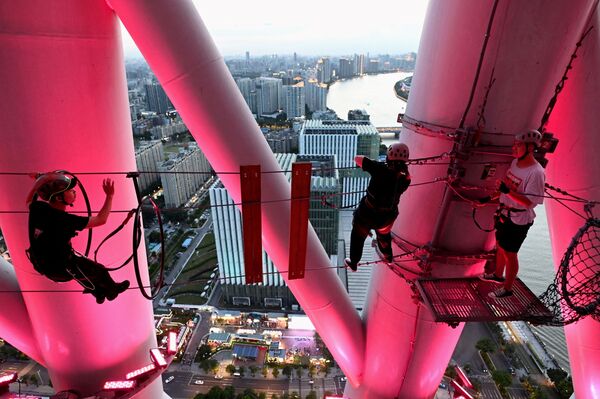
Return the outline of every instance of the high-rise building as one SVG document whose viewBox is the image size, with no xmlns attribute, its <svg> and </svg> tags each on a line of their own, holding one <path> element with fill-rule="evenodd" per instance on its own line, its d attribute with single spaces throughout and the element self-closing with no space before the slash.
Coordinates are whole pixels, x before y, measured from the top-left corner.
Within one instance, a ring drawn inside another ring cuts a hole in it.
<svg viewBox="0 0 600 399">
<path fill-rule="evenodd" d="M 355 55 L 356 70 L 356 74 L 360 76 L 365 74 L 365 65 L 366 65 L 364 53 L 359 55 Z"/>
<path fill-rule="evenodd" d="M 337 159 L 337 163 L 338 167 L 346 168 L 354 166 L 354 157 L 357 155 L 364 155 L 376 159 L 378 155 L 379 147 L 379 135 L 377 129 L 368 121 L 337 121 L 315 120 L 306 120 L 300 132 L 299 143 L 299 155 L 335 155 Z"/>
<path fill-rule="evenodd" d="M 159 114 L 164 114 L 168 109 L 174 109 L 164 90 L 160 84 L 154 83 L 151 84 L 146 84 L 145 87 L 148 110 L 155 112 Z"/>
<path fill-rule="evenodd" d="M 316 80 L 312 79 L 305 82 L 305 96 L 306 104 L 311 112 L 318 111 L 323 111 L 327 110 L 327 97 L 328 89 L 326 85 L 318 83 Z"/>
<path fill-rule="evenodd" d="M 235 80 L 240 91 L 252 113 L 255 114 L 257 113 L 256 95 L 256 90 L 255 85 L 253 80 L 249 78 L 239 78 Z"/>
<path fill-rule="evenodd" d="M 242 224 L 241 213 L 229 195 L 226 189 L 221 186 L 211 188 L 209 191 L 219 270 L 225 298 L 231 304 L 238 304 L 251 305 L 257 307 L 277 307 L 290 306 L 297 303 L 282 277 L 278 272 L 270 258 L 263 249 L 262 255 L 263 273 L 263 284 L 247 285 L 244 276 L 244 260 L 242 234 Z M 291 176 L 291 165 L 296 159 L 296 154 L 275 154 L 277 160 L 289 180 Z"/>
<path fill-rule="evenodd" d="M 317 78 L 319 82 L 323 83 L 327 83 L 331 82 L 332 74 L 332 67 L 330 59 L 327 57 L 323 57 L 318 60 L 317 65 Z"/>
<path fill-rule="evenodd" d="M 158 166 L 164 194 L 165 204 L 168 207 L 178 207 L 187 202 L 208 179 L 211 175 L 211 167 L 206 158 L 196 143 L 190 143 L 187 148 L 181 148 L 179 154 L 159 164 Z"/>
<path fill-rule="evenodd" d="M 305 98 L 305 91 L 303 82 L 293 86 L 283 86 L 284 94 L 284 98 L 283 109 L 286 114 L 288 119 L 290 119 L 304 116 L 306 103 Z"/>
<path fill-rule="evenodd" d="M 309 211 L 309 218 L 310 222 L 328 255 L 338 255 L 339 217 L 339 206 L 341 202 L 341 186 L 338 173 L 335 162 L 335 157 L 331 155 L 298 155 L 296 161 L 299 162 L 311 162 L 313 171 L 311 181 L 311 199 Z"/>
<path fill-rule="evenodd" d="M 158 164 L 162 162 L 164 157 L 163 150 L 163 143 L 159 140 L 154 140 L 152 141 L 141 141 L 135 151 L 135 158 L 138 172 L 141 172 L 138 181 L 139 186 L 141 191 L 145 191 L 160 182 L 160 176 L 158 172 Z"/>
<path fill-rule="evenodd" d="M 287 129 L 283 130 L 271 131 L 264 134 L 266 140 L 273 153 L 294 153 L 298 151 L 298 132 L 291 130 Z"/>
<path fill-rule="evenodd" d="M 257 116 L 272 114 L 276 112 L 280 109 L 283 98 L 283 85 L 281 79 L 273 78 L 261 77 L 256 79 L 255 80 L 257 99 L 256 97 L 257 104 Z"/>
<path fill-rule="evenodd" d="M 340 78 L 349 78 L 355 75 L 355 70 L 354 61 L 353 59 L 345 58 L 340 58 L 339 61 L 339 72 L 338 74 Z"/>
</svg>

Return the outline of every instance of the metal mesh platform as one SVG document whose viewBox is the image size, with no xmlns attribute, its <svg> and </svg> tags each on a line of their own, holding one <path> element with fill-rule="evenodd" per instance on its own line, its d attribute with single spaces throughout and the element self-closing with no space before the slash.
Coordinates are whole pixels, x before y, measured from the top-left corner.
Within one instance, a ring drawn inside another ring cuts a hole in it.
<svg viewBox="0 0 600 399">
<path fill-rule="evenodd" d="M 477 278 L 459 278 L 457 279 L 420 279 L 415 282 L 425 303 L 433 313 L 436 322 L 456 323 L 474 321 L 504 321 L 519 320 L 528 321 L 535 324 L 544 324 L 550 322 L 553 318 L 553 314 L 546 307 L 520 279 L 516 279 L 513 285 L 513 296 L 496 299 L 488 297 L 489 293 L 501 287 L 501 285 L 481 280 Z"/>
</svg>

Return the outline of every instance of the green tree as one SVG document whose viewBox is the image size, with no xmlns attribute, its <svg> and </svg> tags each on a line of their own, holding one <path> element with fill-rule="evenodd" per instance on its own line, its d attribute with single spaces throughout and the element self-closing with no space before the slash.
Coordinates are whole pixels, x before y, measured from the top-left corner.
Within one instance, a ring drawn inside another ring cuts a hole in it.
<svg viewBox="0 0 600 399">
<path fill-rule="evenodd" d="M 495 345 L 490 339 L 486 338 L 485 339 L 479 340 L 475 346 L 478 350 L 485 352 L 491 353 L 495 351 Z"/>
<path fill-rule="evenodd" d="M 206 397 L 208 398 L 206 399 L 221 399 L 223 396 L 223 391 L 220 387 L 216 386 L 213 386 L 209 391 Z"/>
<path fill-rule="evenodd" d="M 549 369 L 547 370 L 547 374 L 551 381 L 556 384 L 557 383 L 565 379 L 569 375 L 564 371 L 565 370 L 553 368 L 555 369 Z"/>
<path fill-rule="evenodd" d="M 296 369 L 296 373 L 299 380 L 302 377 L 303 373 L 303 369 L 301 367 L 297 367 Z"/>
<path fill-rule="evenodd" d="M 291 378 L 292 370 L 293 370 L 291 366 L 287 364 L 283 367 L 282 373 L 289 378 L 290 376 Z"/>
<path fill-rule="evenodd" d="M 493 371 L 492 372 L 492 377 L 496 384 L 501 387 L 505 388 L 511 385 L 512 383 L 512 377 L 508 372 L 501 370 L 495 370 Z"/>
<path fill-rule="evenodd" d="M 262 392 L 258 394 L 258 399 L 267 399 L 266 393 L 264 392 Z"/>
<path fill-rule="evenodd" d="M 279 369 L 280 368 L 276 367 L 274 369 L 273 367 L 272 374 L 274 378 L 277 378 L 279 374 Z"/>
<path fill-rule="evenodd" d="M 262 366 L 262 374 L 264 378 L 267 378 L 268 374 L 268 369 L 265 365 L 263 368 Z"/>
<path fill-rule="evenodd" d="M 568 377 L 556 383 L 555 384 L 556 389 L 560 395 L 561 399 L 566 399 L 570 398 L 574 391 L 571 377 Z"/>
<path fill-rule="evenodd" d="M 280 399 L 278 395 L 277 394 L 273 394 L 271 397 L 271 399 Z"/>
<path fill-rule="evenodd" d="M 306 399 L 317 399 L 316 392 L 312 390 L 307 395 L 305 398 Z"/>
<path fill-rule="evenodd" d="M 197 351 L 196 353 L 196 357 L 195 359 L 198 363 L 209 358 L 212 354 L 212 350 L 211 346 L 204 344 L 200 346 L 199 346 Z"/>
<path fill-rule="evenodd" d="M 259 369 L 257 366 L 253 365 L 252 365 L 249 367 L 251 375 L 252 376 L 254 377 L 256 373 Z"/>
<path fill-rule="evenodd" d="M 217 360 L 213 359 L 210 359 L 208 360 L 209 364 L 209 368 L 213 374 L 216 374 L 218 371 L 219 367 L 219 363 Z"/>
<path fill-rule="evenodd" d="M 311 364 L 308 369 L 308 376 L 312 379 L 314 376 L 316 372 L 316 366 L 312 364 Z"/>
<path fill-rule="evenodd" d="M 245 374 L 246 370 L 247 369 L 243 366 L 241 366 L 238 368 L 238 372 L 243 376 Z"/>
<path fill-rule="evenodd" d="M 292 399 L 301 399 L 298 393 L 299 392 L 294 391 L 290 394 L 289 398 Z"/>
<path fill-rule="evenodd" d="M 231 386 L 227 386 L 223 391 L 222 399 L 234 399 L 235 397 L 235 388 Z"/>
<path fill-rule="evenodd" d="M 200 393 L 199 393 L 192 398 L 194 399 L 206 399 L 208 398 L 206 394 Z"/>
<path fill-rule="evenodd" d="M 232 375 L 237 371 L 236 367 L 232 364 L 228 364 L 226 367 L 226 372 L 227 372 L 231 375 Z"/>
</svg>

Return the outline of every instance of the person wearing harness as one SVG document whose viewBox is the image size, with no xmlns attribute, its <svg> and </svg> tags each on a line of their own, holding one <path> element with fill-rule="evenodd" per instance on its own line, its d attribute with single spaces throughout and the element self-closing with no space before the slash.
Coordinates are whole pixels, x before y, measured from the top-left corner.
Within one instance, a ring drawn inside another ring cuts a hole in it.
<svg viewBox="0 0 600 399">
<path fill-rule="evenodd" d="M 527 235 L 536 215 L 534 211 L 535 206 L 543 203 L 543 199 L 545 184 L 545 173 L 543 168 L 534 157 L 534 150 L 541 145 L 542 136 L 538 130 L 532 130 L 525 133 L 516 135 L 512 148 L 512 154 L 515 158 L 512 162 L 504 178 L 498 181 L 499 199 L 500 205 L 498 209 L 495 226 L 496 230 L 496 270 L 492 273 L 484 273 L 480 279 L 500 284 L 504 286 L 488 294 L 494 299 L 513 295 L 512 287 L 518 273 L 519 266 L 517 254 Z"/>
<path fill-rule="evenodd" d="M 106 197 L 102 207 L 96 216 L 84 217 L 66 212 L 67 206 L 71 207 L 76 199 L 76 191 L 77 179 L 59 171 L 41 175 L 37 179 L 27 199 L 29 210 L 29 231 L 30 247 L 26 252 L 36 271 L 56 282 L 66 282 L 74 279 L 84 287 L 84 293 L 91 293 L 99 305 L 106 300 L 113 300 L 130 286 L 128 279 L 117 284 L 104 266 L 76 253 L 72 247 L 71 240 L 81 229 L 97 227 L 105 224 L 110 213 L 114 191 L 114 182 L 110 179 L 104 179 L 102 187 Z"/>
<path fill-rule="evenodd" d="M 395 143 L 388 148 L 386 162 L 380 162 L 374 161 L 364 156 L 356 156 L 355 161 L 358 166 L 371 175 L 370 181 L 366 192 L 354 213 L 350 247 L 350 257 L 345 259 L 345 265 L 355 272 L 362 256 L 364 243 L 372 228 L 377 232 L 377 246 L 387 262 L 392 262 L 393 256 L 391 241 L 391 230 L 394 222 L 398 215 L 398 205 L 401 194 L 408 188 L 411 180 L 406 163 L 409 157 L 409 150 L 406 144 L 400 143 Z"/>
</svg>

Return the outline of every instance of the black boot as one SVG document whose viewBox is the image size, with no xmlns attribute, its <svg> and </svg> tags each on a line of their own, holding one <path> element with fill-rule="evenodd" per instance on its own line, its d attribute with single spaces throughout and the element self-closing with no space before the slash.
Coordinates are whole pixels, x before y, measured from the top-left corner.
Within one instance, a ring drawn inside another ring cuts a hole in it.
<svg viewBox="0 0 600 399">
<path fill-rule="evenodd" d="M 114 300 L 120 294 L 124 292 L 129 288 L 130 284 L 129 280 L 124 280 L 123 282 L 117 283 L 113 286 L 110 293 L 106 295 L 106 298 L 110 301 Z"/>
</svg>

